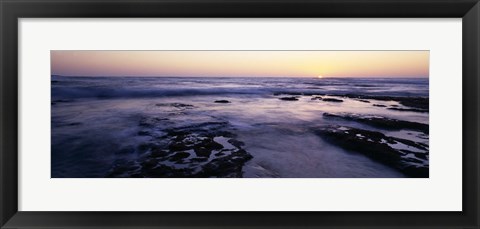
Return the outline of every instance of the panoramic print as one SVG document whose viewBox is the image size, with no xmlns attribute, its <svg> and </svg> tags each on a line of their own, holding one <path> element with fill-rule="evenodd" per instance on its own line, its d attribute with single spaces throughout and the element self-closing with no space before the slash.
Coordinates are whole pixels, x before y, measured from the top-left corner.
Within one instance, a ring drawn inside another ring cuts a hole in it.
<svg viewBox="0 0 480 229">
<path fill-rule="evenodd" d="M 429 51 L 117 51 L 51 50 L 51 178 L 429 178 Z"/>
</svg>

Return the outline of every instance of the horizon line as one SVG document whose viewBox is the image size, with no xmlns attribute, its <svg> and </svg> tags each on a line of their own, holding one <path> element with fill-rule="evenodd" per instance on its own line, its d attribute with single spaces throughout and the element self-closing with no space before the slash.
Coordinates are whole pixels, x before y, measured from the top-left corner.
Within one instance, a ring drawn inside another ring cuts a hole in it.
<svg viewBox="0 0 480 229">
<path fill-rule="evenodd" d="M 428 76 L 372 76 L 322 76 L 322 78 L 318 78 L 317 76 L 157 76 L 147 75 L 143 76 L 139 75 L 126 75 L 122 76 L 108 75 L 67 75 L 51 74 L 51 76 L 64 77 L 121 77 L 131 77 L 162 78 L 217 78 L 312 78 L 321 79 L 344 78 L 383 78 L 381 79 L 390 78 L 398 78 L 421 79 L 425 79 L 430 77 Z"/>
</svg>

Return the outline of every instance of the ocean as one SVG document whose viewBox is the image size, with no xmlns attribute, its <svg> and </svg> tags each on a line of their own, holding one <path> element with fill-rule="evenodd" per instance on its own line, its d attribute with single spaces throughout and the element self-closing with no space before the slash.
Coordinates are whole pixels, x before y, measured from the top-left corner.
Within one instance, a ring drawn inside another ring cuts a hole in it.
<svg viewBox="0 0 480 229">
<path fill-rule="evenodd" d="M 78 77 L 52 76 L 51 85 L 51 178 L 139 178 L 143 177 L 164 178 L 242 177 L 247 178 L 381 178 L 428 177 L 429 160 L 428 149 L 428 134 L 429 112 L 428 107 L 429 85 L 428 78 L 288 78 L 228 77 Z"/>
</svg>

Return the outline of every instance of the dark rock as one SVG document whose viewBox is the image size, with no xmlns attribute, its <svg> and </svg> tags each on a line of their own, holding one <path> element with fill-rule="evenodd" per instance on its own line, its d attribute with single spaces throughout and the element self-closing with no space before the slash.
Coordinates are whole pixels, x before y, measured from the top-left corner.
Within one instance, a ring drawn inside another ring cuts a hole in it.
<svg viewBox="0 0 480 229">
<path fill-rule="evenodd" d="M 340 99 L 330 98 L 323 98 L 322 101 L 331 102 L 342 102 L 344 101 Z"/>
<path fill-rule="evenodd" d="M 228 140 L 227 142 L 228 142 L 234 146 L 238 148 L 240 148 L 244 146 L 245 144 L 242 142 L 232 138 L 233 139 Z"/>
<path fill-rule="evenodd" d="M 324 113 L 323 116 L 330 118 L 340 118 L 346 120 L 358 122 L 366 124 L 372 126 L 385 129 L 392 130 L 399 130 L 406 129 L 419 131 L 425 133 L 429 133 L 429 125 L 427 124 L 420 123 L 400 120 L 388 118 L 380 116 L 368 115 L 361 115 L 346 113 L 340 113 L 336 114 L 328 113 Z"/>
<path fill-rule="evenodd" d="M 158 161 L 154 159 L 150 159 L 143 161 L 141 164 L 142 168 L 146 169 L 150 169 L 154 167 L 158 164 Z"/>
<path fill-rule="evenodd" d="M 230 101 L 226 100 L 217 100 L 213 102 L 217 103 L 230 103 Z"/>
<path fill-rule="evenodd" d="M 191 149 L 191 147 L 182 142 L 174 142 L 167 147 L 172 151 L 182 151 Z"/>
<path fill-rule="evenodd" d="M 322 97 L 318 96 L 314 96 L 316 97 L 312 97 L 311 100 L 322 100 Z"/>
<path fill-rule="evenodd" d="M 202 167 L 202 171 L 195 176 L 202 177 L 242 177 L 243 173 L 242 172 L 243 163 L 244 164 L 253 157 L 244 150 L 237 150 L 226 156 L 213 159 L 212 161 Z"/>
<path fill-rule="evenodd" d="M 204 147 L 196 147 L 195 146 L 194 151 L 198 157 L 209 157 L 212 151 L 212 149 L 208 149 Z"/>
<path fill-rule="evenodd" d="M 279 100 L 290 101 L 296 101 L 300 100 L 296 97 L 282 97 L 278 99 L 281 99 Z"/>
<path fill-rule="evenodd" d="M 410 166 L 406 166 L 403 168 L 402 169 L 404 173 L 411 177 L 418 178 L 428 178 L 429 176 L 429 168 L 427 167 L 420 167 L 409 165 Z"/>
<path fill-rule="evenodd" d="M 408 107 L 420 109 L 428 111 L 429 107 L 429 98 L 427 97 L 407 97 L 385 96 L 365 95 L 351 94 L 347 94 L 343 95 L 343 96 L 351 98 L 364 99 L 371 99 L 385 101 L 396 101 L 400 103 L 400 104 Z"/>
<path fill-rule="evenodd" d="M 426 110 L 430 109 L 429 108 L 429 100 L 428 98 L 416 97 L 410 98 L 412 97 L 406 97 L 408 98 L 400 99 L 398 100 L 400 104 L 404 105 L 404 106 L 416 108 Z"/>
<path fill-rule="evenodd" d="M 205 148 L 217 150 L 222 149 L 223 147 L 222 145 L 212 140 L 209 140 L 202 142 L 202 146 L 206 147 Z"/>
<path fill-rule="evenodd" d="M 413 153 L 417 158 L 421 158 L 422 159 L 427 160 L 427 155 L 429 154 L 421 153 Z"/>
<path fill-rule="evenodd" d="M 364 103 L 370 103 L 370 101 L 366 100 L 365 100 L 360 99 L 356 100 Z"/>
<path fill-rule="evenodd" d="M 373 104 L 373 106 L 378 107 L 386 107 L 386 105 L 378 104 Z"/>
<path fill-rule="evenodd" d="M 208 161 L 209 158 L 207 157 L 199 157 L 195 158 L 192 158 L 191 161 L 194 162 L 204 162 Z"/>
<path fill-rule="evenodd" d="M 386 96 L 370 95 L 350 94 L 331 94 L 328 96 L 345 97 L 360 100 L 364 100 L 365 102 L 369 100 L 391 101 L 395 101 L 399 103 L 404 106 L 428 111 L 429 107 L 429 97 L 414 97 Z M 303 95 L 307 96 L 308 95 L 325 96 L 328 94 L 322 93 L 316 93 L 294 92 L 275 92 L 274 94 L 275 96 L 282 95 L 289 95 L 296 96 Z"/>
<path fill-rule="evenodd" d="M 170 153 L 166 150 L 161 149 L 158 147 L 153 147 L 151 150 L 150 155 L 151 157 L 156 158 L 161 157 L 165 157 L 169 155 Z"/>
<path fill-rule="evenodd" d="M 178 161 L 189 157 L 190 155 L 189 153 L 185 152 L 179 152 L 170 157 L 170 160 L 173 161 Z"/>
<path fill-rule="evenodd" d="M 415 112 L 426 113 L 430 111 L 422 109 L 408 108 L 403 108 L 391 107 L 386 109 L 400 111 Z"/>
<path fill-rule="evenodd" d="M 409 146 L 414 147 L 418 146 L 414 142 L 407 140 L 387 136 L 379 132 L 364 130 L 350 127 L 332 126 L 325 127 L 315 130 L 315 133 L 339 147 L 352 151 L 364 154 L 366 156 L 398 170 L 410 177 L 428 177 L 428 165 L 424 165 L 412 164 L 411 158 L 404 157 L 405 153 L 397 149 L 391 147 L 389 144 L 394 145 L 400 142 Z M 428 154 L 427 150 L 424 154 Z"/>
<path fill-rule="evenodd" d="M 188 169 L 184 168 L 180 169 L 171 167 L 164 165 L 161 164 L 152 169 L 142 170 L 144 174 L 146 174 L 145 178 L 146 177 L 167 178 L 185 178 L 192 177 L 192 169 Z"/>
<path fill-rule="evenodd" d="M 177 108 L 193 108 L 194 106 L 189 104 L 177 103 L 162 103 L 160 104 L 156 104 L 156 106 L 169 106 Z"/>
<path fill-rule="evenodd" d="M 232 127 L 226 122 L 205 122 L 193 124 L 167 129 L 159 129 L 163 125 L 159 125 L 155 119 L 151 118 L 146 118 L 141 120 L 145 123 L 144 130 L 151 133 L 151 129 L 159 130 L 166 134 L 152 138 L 137 147 L 138 157 L 128 162 L 136 166 L 114 165 L 109 173 L 109 177 L 158 177 L 166 178 L 170 177 L 175 178 L 200 177 L 242 177 L 242 169 L 246 161 L 250 159 L 251 155 L 241 148 L 244 143 L 235 139 L 236 135 L 231 132 Z M 228 139 L 226 140 L 236 148 L 231 149 L 224 149 L 222 144 L 213 141 L 217 137 L 223 137 Z M 216 155 L 212 159 L 212 152 Z"/>
</svg>

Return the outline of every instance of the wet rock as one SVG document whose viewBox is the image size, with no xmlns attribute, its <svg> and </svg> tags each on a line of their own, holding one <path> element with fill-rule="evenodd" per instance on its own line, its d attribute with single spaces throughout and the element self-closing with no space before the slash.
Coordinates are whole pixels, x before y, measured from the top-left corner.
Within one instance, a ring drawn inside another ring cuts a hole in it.
<svg viewBox="0 0 480 229">
<path fill-rule="evenodd" d="M 161 106 L 159 107 L 168 106 L 176 108 L 181 108 L 179 109 L 186 108 L 193 108 L 194 106 L 189 104 L 177 103 L 159 103 L 161 104 L 156 104 L 156 106 Z"/>
<path fill-rule="evenodd" d="M 179 152 L 177 153 L 176 153 L 172 156 L 171 156 L 169 160 L 174 161 L 178 161 L 189 157 L 190 155 L 189 153 L 185 152 Z"/>
<path fill-rule="evenodd" d="M 230 155 L 225 156 L 214 159 L 210 162 L 202 167 L 202 171 L 195 176 L 204 177 L 222 177 L 226 178 L 230 177 L 233 178 L 237 178 L 242 177 L 243 173 L 242 170 L 243 164 L 253 157 L 244 150 L 240 149 L 231 153 Z"/>
<path fill-rule="evenodd" d="M 191 149 L 191 146 L 189 146 L 182 142 L 174 142 L 168 146 L 169 150 L 172 151 L 182 151 Z"/>
<path fill-rule="evenodd" d="M 428 111 L 429 107 L 429 98 L 427 97 L 408 97 L 388 96 L 384 96 L 366 95 L 350 94 L 346 94 L 342 96 L 344 96 L 349 98 L 364 99 L 371 99 L 385 101 L 396 101 L 400 103 L 402 105 L 408 107 L 415 108 L 420 110 L 424 110 Z"/>
<path fill-rule="evenodd" d="M 419 145 L 412 141 L 387 136 L 379 132 L 364 130 L 350 127 L 340 126 L 329 126 L 321 128 L 315 130 L 315 133 L 331 143 L 347 150 L 357 152 L 363 154 L 368 157 L 398 170 L 406 175 L 410 177 L 420 177 L 424 178 L 428 177 L 428 161 L 418 158 L 413 155 L 408 155 L 404 152 L 402 152 L 402 148 L 396 148 L 402 144 L 413 149 L 420 151 L 427 156 L 428 152 L 425 148 L 417 148 Z M 413 157 L 416 161 L 411 161 Z"/>
<path fill-rule="evenodd" d="M 386 105 L 378 104 L 373 104 L 373 106 L 378 107 L 386 107 Z"/>
<path fill-rule="evenodd" d="M 404 173 L 412 177 L 417 178 L 428 178 L 429 176 L 429 168 L 427 167 L 419 167 L 411 165 L 408 165 L 402 168 L 402 169 Z"/>
<path fill-rule="evenodd" d="M 169 151 L 162 149 L 158 147 L 152 147 L 150 151 L 150 157 L 157 158 L 165 157 L 169 155 L 170 153 Z"/>
<path fill-rule="evenodd" d="M 347 113 L 335 113 L 337 114 L 329 113 L 324 113 L 323 116 L 329 118 L 336 118 L 363 123 L 368 125 L 380 128 L 391 130 L 399 130 L 406 129 L 419 131 L 425 133 L 429 134 L 429 125 L 421 123 L 399 120 L 380 116 L 372 115 L 362 115 Z"/>
<path fill-rule="evenodd" d="M 430 109 L 429 108 L 429 100 L 428 98 L 416 97 L 408 97 L 406 98 L 398 99 L 396 100 L 400 102 L 399 103 L 405 106 L 410 107 L 426 110 Z"/>
<path fill-rule="evenodd" d="M 209 158 L 207 157 L 197 157 L 190 160 L 193 162 L 204 162 L 208 161 Z"/>
<path fill-rule="evenodd" d="M 331 102 L 342 102 L 344 101 L 340 99 L 330 98 L 323 98 L 322 101 Z"/>
<path fill-rule="evenodd" d="M 242 169 L 246 161 L 250 159 L 251 155 L 241 148 L 244 143 L 236 139 L 236 135 L 231 132 L 231 128 L 227 122 L 220 121 L 215 122 L 191 123 L 187 125 L 168 129 L 160 129 L 166 134 L 152 139 L 138 146 L 138 157 L 129 163 L 138 165 L 134 167 L 122 166 L 113 166 L 109 177 L 173 177 L 177 178 L 190 177 L 242 177 Z M 215 139 L 221 139 L 231 144 L 228 148 L 220 143 L 215 141 Z M 148 131 L 161 125 L 156 124 L 151 127 L 143 127 Z"/>
<path fill-rule="evenodd" d="M 166 178 L 187 178 L 192 177 L 192 173 L 193 171 L 192 169 L 184 168 L 174 168 L 166 165 L 160 164 L 154 168 L 144 169 L 142 169 L 142 173 L 146 175 L 143 177 L 147 177 Z"/>
<path fill-rule="evenodd" d="M 282 97 L 278 99 L 281 99 L 279 100 L 288 101 L 296 101 L 300 100 L 296 97 Z"/>
<path fill-rule="evenodd" d="M 207 139 L 203 139 L 194 146 L 194 151 L 198 157 L 209 157 L 213 150 L 219 150 L 223 148 L 224 147 L 220 144 L 214 141 L 213 142 L 213 138 L 205 138 Z"/>
<path fill-rule="evenodd" d="M 158 160 L 152 159 L 148 159 L 144 161 L 139 164 L 143 167 L 142 168 L 150 169 L 153 168 L 158 165 Z"/>
<path fill-rule="evenodd" d="M 226 100 L 218 100 L 214 101 L 214 103 L 230 103 L 230 101 Z"/>
<path fill-rule="evenodd" d="M 240 148 L 244 146 L 245 144 L 242 142 L 232 138 L 233 139 L 228 140 L 229 143 L 238 148 Z"/>
<path fill-rule="evenodd" d="M 202 146 L 200 147 L 196 147 L 195 146 L 194 151 L 198 157 L 209 157 L 212 151 L 212 149 L 210 149 L 206 148 Z"/>
<path fill-rule="evenodd" d="M 361 99 L 356 100 L 364 103 L 370 103 L 370 101 Z"/>
<path fill-rule="evenodd" d="M 322 100 L 322 97 L 318 96 L 314 96 L 316 97 L 312 97 L 311 100 Z"/>
<path fill-rule="evenodd" d="M 415 112 L 426 113 L 429 111 L 427 110 L 422 109 L 408 108 L 401 108 L 395 107 L 391 107 L 386 109 L 400 111 Z"/>
<path fill-rule="evenodd" d="M 284 95 L 298 96 L 302 95 L 307 96 L 326 96 L 345 97 L 353 99 L 364 100 L 361 102 L 366 102 L 370 100 L 391 101 L 395 101 L 399 103 L 404 106 L 417 109 L 419 113 L 421 109 L 428 113 L 429 105 L 429 97 L 415 97 L 407 96 L 403 97 L 399 96 L 387 96 L 367 95 L 353 94 L 349 93 L 345 94 L 332 94 L 318 93 L 296 92 L 275 92 L 274 94 L 275 96 Z M 323 99 L 325 101 L 329 99 Z"/>
</svg>

